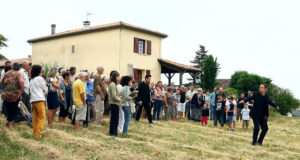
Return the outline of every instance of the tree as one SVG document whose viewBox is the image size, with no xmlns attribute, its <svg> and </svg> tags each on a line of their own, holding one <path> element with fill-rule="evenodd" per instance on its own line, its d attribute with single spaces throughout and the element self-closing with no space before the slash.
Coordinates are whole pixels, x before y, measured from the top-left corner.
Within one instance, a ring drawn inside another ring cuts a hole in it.
<svg viewBox="0 0 300 160">
<path fill-rule="evenodd" d="M 6 39 L 1 33 L 0 35 L 0 49 L 3 47 L 7 47 L 8 46 L 5 42 L 7 41 L 7 37 Z M 0 55 L 0 60 L 7 59 L 6 57 L 1 54 Z"/>
<path fill-rule="evenodd" d="M 203 64 L 204 65 L 203 70 L 203 88 L 207 90 L 213 90 L 213 89 L 217 84 L 216 79 L 219 72 L 220 66 L 217 61 L 217 58 L 215 58 L 211 55 L 209 55 L 205 60 Z"/>
<path fill-rule="evenodd" d="M 249 74 L 248 72 L 244 71 L 236 71 L 231 77 L 230 83 L 230 87 L 238 90 L 239 93 L 238 94 L 242 93 L 246 93 L 249 91 L 257 91 L 259 87 L 259 85 L 264 83 L 268 85 L 268 86 L 271 84 L 272 80 L 268 78 L 263 77 L 255 74 Z"/>
<path fill-rule="evenodd" d="M 195 85 L 201 87 L 202 87 L 203 83 L 202 85 L 203 79 L 203 74 L 204 62 L 208 55 L 207 54 L 208 51 L 206 50 L 205 46 L 201 45 L 199 45 L 200 50 L 195 51 L 196 55 L 194 58 L 194 60 L 190 61 L 192 64 L 192 66 L 197 68 L 201 69 L 201 71 L 197 73 L 193 74 L 192 72 L 191 75 L 193 77 L 195 77 Z M 187 80 L 191 80 L 193 79 L 189 79 Z"/>
<path fill-rule="evenodd" d="M 293 94 L 288 90 L 286 89 L 280 89 L 280 90 L 275 96 L 275 102 L 279 107 L 280 105 L 280 111 L 279 109 L 280 114 L 285 115 L 287 115 L 287 113 L 292 111 L 294 109 L 298 108 L 300 105 L 300 103 L 298 99 L 294 98 Z"/>
</svg>

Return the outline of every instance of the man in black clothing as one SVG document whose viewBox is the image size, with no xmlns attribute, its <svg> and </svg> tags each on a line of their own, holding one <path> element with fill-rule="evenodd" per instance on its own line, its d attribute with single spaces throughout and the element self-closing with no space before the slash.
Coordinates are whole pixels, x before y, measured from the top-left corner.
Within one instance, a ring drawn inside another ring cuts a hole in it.
<svg viewBox="0 0 300 160">
<path fill-rule="evenodd" d="M 239 121 L 239 120 L 242 121 L 242 116 L 241 111 L 244 107 L 244 101 L 245 97 L 244 93 L 241 93 L 240 98 L 239 96 L 238 100 L 237 104 L 238 102 L 237 109 L 237 115 L 236 120 Z"/>
<path fill-rule="evenodd" d="M 252 117 L 254 125 L 253 136 L 253 140 L 252 145 L 262 145 L 264 138 L 268 130 L 268 125 L 267 123 L 269 115 L 269 110 L 268 105 L 270 105 L 277 108 L 278 111 L 279 109 L 279 107 L 274 103 L 270 100 L 268 94 L 266 94 L 267 88 L 268 87 L 264 84 L 261 84 L 259 90 L 259 92 L 254 94 L 253 96 L 245 100 L 245 102 L 247 102 L 253 100 L 254 100 L 254 104 L 253 108 L 250 112 L 250 116 Z M 262 130 L 258 140 L 257 139 L 260 128 Z"/>
<path fill-rule="evenodd" d="M 145 80 L 139 84 L 138 89 L 139 93 L 138 91 L 137 101 L 139 106 L 137 111 L 136 120 L 137 121 L 139 121 L 143 108 L 144 107 L 145 107 L 149 123 L 150 124 L 152 124 L 151 108 L 150 105 L 150 89 L 149 85 L 151 80 L 151 75 L 146 75 L 145 78 Z"/>
</svg>

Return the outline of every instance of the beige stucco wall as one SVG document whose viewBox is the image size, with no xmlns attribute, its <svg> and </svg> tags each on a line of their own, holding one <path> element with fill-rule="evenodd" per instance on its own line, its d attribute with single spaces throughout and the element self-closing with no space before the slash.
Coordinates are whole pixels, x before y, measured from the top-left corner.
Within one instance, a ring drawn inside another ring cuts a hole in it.
<svg viewBox="0 0 300 160">
<path fill-rule="evenodd" d="M 132 64 L 133 68 L 137 68 L 143 70 L 143 78 L 147 70 L 151 70 L 152 80 L 156 82 L 156 81 L 160 80 L 161 70 L 160 65 L 157 60 L 161 55 L 161 38 L 159 37 L 143 33 L 125 29 L 113 29 L 102 31 L 89 33 L 71 36 L 50 40 L 38 42 L 32 44 L 32 58 L 33 64 L 42 64 L 40 63 L 52 64 L 56 63 L 60 66 L 68 67 L 73 66 L 77 66 L 77 72 L 86 68 L 90 72 L 96 72 L 96 66 L 101 65 L 105 68 L 104 75 L 108 77 L 110 70 L 115 70 L 119 71 L 121 75 L 128 75 L 129 73 L 128 64 Z M 152 44 L 152 55 L 141 55 L 133 52 L 134 37 L 141 38 L 147 40 L 151 40 Z M 75 53 L 72 53 L 72 45 L 75 45 Z"/>
</svg>

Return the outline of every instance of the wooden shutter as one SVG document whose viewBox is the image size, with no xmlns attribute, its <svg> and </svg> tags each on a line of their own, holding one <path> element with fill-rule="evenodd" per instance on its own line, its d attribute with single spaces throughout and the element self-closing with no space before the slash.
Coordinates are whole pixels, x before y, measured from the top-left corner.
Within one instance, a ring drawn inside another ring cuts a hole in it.
<svg viewBox="0 0 300 160">
<path fill-rule="evenodd" d="M 134 79 L 137 80 L 139 79 L 138 69 L 133 69 L 134 75 Z"/>
<path fill-rule="evenodd" d="M 146 70 L 146 74 L 149 75 L 151 75 L 151 71 L 150 70 Z"/>
<path fill-rule="evenodd" d="M 139 39 L 138 38 L 134 38 L 134 52 L 137 53 L 138 53 L 138 43 Z"/>
<path fill-rule="evenodd" d="M 151 41 L 147 40 L 147 55 L 151 55 Z"/>
</svg>

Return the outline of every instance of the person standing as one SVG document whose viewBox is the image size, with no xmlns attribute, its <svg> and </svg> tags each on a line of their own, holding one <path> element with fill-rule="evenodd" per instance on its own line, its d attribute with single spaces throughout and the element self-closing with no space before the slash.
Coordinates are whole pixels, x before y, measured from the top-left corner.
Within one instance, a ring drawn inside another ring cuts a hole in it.
<svg viewBox="0 0 300 160">
<path fill-rule="evenodd" d="M 95 117 L 96 112 L 95 111 L 95 100 L 93 87 L 94 85 L 94 81 L 95 80 L 91 79 L 91 74 L 88 74 L 87 78 L 85 82 L 86 95 L 87 107 L 87 117 L 86 121 L 91 121 L 91 112 L 94 117 Z M 88 124 L 87 122 L 86 124 Z"/>
<path fill-rule="evenodd" d="M 87 113 L 85 90 L 84 84 L 85 78 L 87 74 L 86 72 L 80 72 L 78 78 L 74 83 L 72 86 L 73 94 L 73 98 L 74 104 L 76 108 L 75 109 L 74 118 L 75 116 L 75 126 L 74 131 L 77 132 L 78 130 L 80 121 L 84 121 L 86 118 L 86 111 Z"/>
<path fill-rule="evenodd" d="M 179 89 L 177 89 L 175 93 L 173 93 L 174 100 L 174 104 L 172 112 L 172 120 L 177 120 L 177 113 L 178 115 L 177 110 L 178 105 L 180 102 L 180 94 L 181 90 Z"/>
<path fill-rule="evenodd" d="M 60 80 L 56 73 L 58 73 L 57 68 L 54 67 L 50 69 L 47 76 L 48 88 L 47 102 L 48 108 L 48 126 L 51 127 L 53 123 L 57 109 L 60 105 L 59 104 L 58 94 L 57 90 L 59 89 L 60 85 Z"/>
<path fill-rule="evenodd" d="M 216 98 L 217 91 L 218 91 L 216 87 L 215 87 L 213 92 L 210 94 L 209 98 L 210 98 L 209 102 L 210 106 L 210 120 L 214 120 L 213 115 L 214 117 L 214 110 Z"/>
<path fill-rule="evenodd" d="M 189 91 L 186 93 L 186 99 L 187 99 L 186 103 L 185 116 L 189 118 L 187 119 L 190 120 L 191 118 L 191 103 L 192 97 L 193 97 L 195 93 L 198 93 L 195 91 L 195 87 L 194 84 L 192 84 Z"/>
<path fill-rule="evenodd" d="M 97 69 L 97 73 L 94 78 L 94 97 L 96 98 L 95 102 L 96 118 L 96 123 L 97 125 L 101 125 L 101 121 L 103 116 L 104 110 L 104 102 L 106 93 L 106 89 L 105 87 L 103 78 L 101 76 L 104 72 L 104 68 L 100 66 L 98 66 Z"/>
<path fill-rule="evenodd" d="M 242 116 L 241 112 L 244 107 L 244 103 L 245 105 L 244 101 L 245 97 L 244 93 L 241 93 L 240 98 L 239 96 L 238 100 L 237 104 L 238 102 L 237 107 L 237 117 L 236 118 L 238 122 L 239 120 L 242 121 Z"/>
<path fill-rule="evenodd" d="M 70 76 L 70 78 L 72 85 L 75 81 L 76 67 L 73 66 L 69 68 L 71 69 L 69 70 L 71 78 Z"/>
<path fill-rule="evenodd" d="M 19 72 L 22 76 L 24 83 L 24 91 L 22 95 L 22 101 L 26 107 L 29 112 L 31 113 L 31 106 L 30 102 L 29 89 L 29 77 L 28 72 L 29 62 L 25 60 L 25 61 L 22 62 L 22 66 L 20 70 L 19 71 Z"/>
<path fill-rule="evenodd" d="M 60 89 L 58 90 L 59 96 L 60 109 L 59 114 L 59 121 L 61 122 L 65 122 L 66 118 L 69 114 L 69 110 L 72 106 L 73 104 L 72 87 L 70 80 L 70 76 L 69 72 L 64 72 L 62 75 L 62 79 L 63 79 L 60 84 Z"/>
<path fill-rule="evenodd" d="M 185 109 L 186 95 L 185 86 L 183 85 L 181 86 L 180 99 L 180 103 L 178 105 L 178 117 L 180 120 L 183 116 L 184 111 L 185 113 Z"/>
<path fill-rule="evenodd" d="M 172 111 L 174 107 L 173 107 L 175 103 L 174 100 L 173 91 L 173 87 L 168 87 L 167 89 L 166 98 L 165 96 L 166 101 L 164 113 L 165 113 L 165 120 L 167 121 L 171 119 L 171 117 Z"/>
<path fill-rule="evenodd" d="M 215 102 L 214 109 L 213 113 L 214 111 L 214 126 L 217 127 L 217 124 L 219 121 L 222 129 L 224 128 L 224 115 L 225 117 L 224 112 L 226 107 L 226 103 L 223 99 L 222 94 L 217 94 L 217 100 Z"/>
<path fill-rule="evenodd" d="M 122 109 L 124 113 L 124 120 L 125 118 L 123 129 L 123 135 L 127 135 L 128 127 L 130 123 L 131 119 L 131 114 L 130 101 L 132 101 L 132 99 L 136 97 L 132 96 L 131 95 L 131 94 L 129 86 L 133 85 L 132 84 L 132 81 L 130 76 L 126 76 L 121 79 L 121 84 L 123 87 L 121 92 L 122 100 Z"/>
<path fill-rule="evenodd" d="M 191 106 L 192 114 L 191 119 L 195 121 L 200 122 L 201 120 L 203 106 L 205 102 L 205 100 L 202 92 L 202 88 L 200 88 L 196 91 L 199 93 L 193 95 L 191 102 Z"/>
<path fill-rule="evenodd" d="M 270 105 L 277 109 L 278 110 L 280 109 L 279 106 L 278 106 L 270 100 L 269 95 L 265 92 L 267 92 L 267 85 L 265 84 L 261 84 L 259 88 L 259 92 L 255 93 L 254 94 L 254 95 L 246 100 L 244 101 L 247 102 L 253 100 L 254 100 L 254 104 L 253 107 L 250 112 L 250 116 L 252 117 L 254 125 L 252 146 L 253 145 L 262 145 L 263 143 L 264 138 L 268 130 L 268 123 L 267 123 L 269 115 L 269 110 L 268 106 Z M 262 131 L 261 132 L 258 141 L 257 138 L 259 133 L 260 127 Z"/>
<path fill-rule="evenodd" d="M 117 131 L 119 120 L 119 106 L 121 105 L 122 101 L 120 95 L 119 96 L 117 85 L 120 80 L 120 76 L 118 72 L 116 71 L 112 71 L 110 75 L 110 81 L 108 94 L 110 107 L 111 111 L 110 124 L 109 135 L 117 137 L 118 135 Z"/>
<path fill-rule="evenodd" d="M 241 111 L 243 123 L 242 126 L 243 129 L 248 130 L 250 117 L 249 115 L 250 111 L 250 109 L 248 109 L 248 105 L 246 102 L 244 105 L 244 109 L 241 110 L 243 111 Z"/>
<path fill-rule="evenodd" d="M 0 80 L 1 83 L 5 74 L 6 73 L 4 69 L 1 71 Z M 4 68 L 7 67 L 11 66 L 10 67 L 12 66 L 12 62 L 10 61 L 5 61 L 5 65 Z"/>
<path fill-rule="evenodd" d="M 46 87 L 46 82 L 42 76 L 41 77 L 41 73 L 42 67 L 39 65 L 34 65 L 32 66 L 31 75 L 31 79 L 29 87 L 30 95 L 30 103 L 32 104 L 33 120 L 33 135 L 34 135 L 36 139 L 42 138 L 42 131 L 44 127 L 46 118 L 46 99 L 45 95 L 47 94 L 48 90 L 47 85 Z"/>
<path fill-rule="evenodd" d="M 146 75 L 145 78 L 145 80 L 140 83 L 138 87 L 138 94 L 137 101 L 139 106 L 138 109 L 136 117 L 136 121 L 139 121 L 143 108 L 147 109 L 146 110 L 147 115 L 149 123 L 149 124 L 153 124 L 152 120 L 150 104 L 150 89 L 149 85 L 151 81 L 151 75 Z"/>
<path fill-rule="evenodd" d="M 18 113 L 18 106 L 21 96 L 24 91 L 24 83 L 23 79 L 21 75 L 18 71 L 19 71 L 20 67 L 18 63 L 13 63 L 12 68 L 13 69 L 7 72 L 6 72 L 1 82 L 1 85 L 3 85 L 3 90 L 1 94 L 2 99 L 7 110 L 7 115 L 8 127 L 9 129 L 13 129 L 13 121 L 15 120 L 16 116 Z"/>
<path fill-rule="evenodd" d="M 162 87 L 162 83 L 163 82 L 159 81 L 157 82 L 157 86 L 154 91 L 154 105 L 153 116 L 153 120 L 157 119 L 158 121 L 160 118 L 160 114 L 163 104 L 164 99 L 165 97 L 165 93 L 163 88 Z"/>
</svg>

